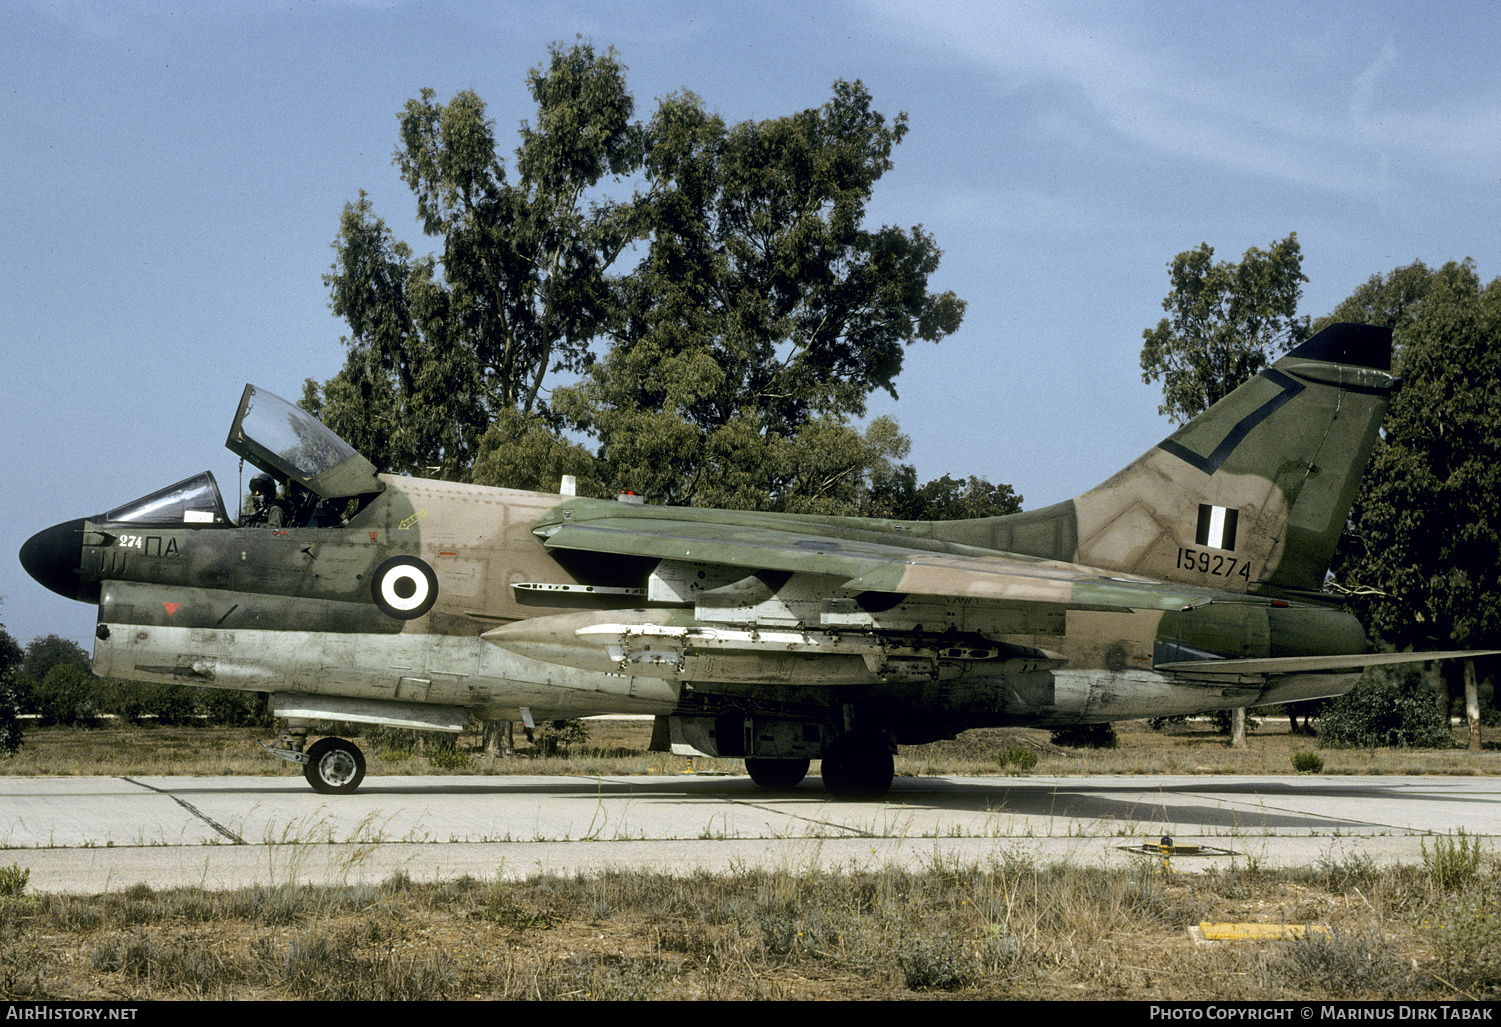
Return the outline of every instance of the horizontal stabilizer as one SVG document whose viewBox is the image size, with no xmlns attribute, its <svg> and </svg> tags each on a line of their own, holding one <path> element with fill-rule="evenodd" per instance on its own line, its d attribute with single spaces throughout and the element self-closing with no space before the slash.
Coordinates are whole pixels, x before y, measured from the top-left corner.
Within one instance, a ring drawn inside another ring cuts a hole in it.
<svg viewBox="0 0 1501 1027">
<path fill-rule="evenodd" d="M 1401 653 L 1381 653 L 1184 661 L 1159 664 L 1154 668 L 1159 671 L 1193 674 L 1231 674 L 1235 675 L 1312 673 L 1359 670 L 1366 667 L 1492 656 L 1501 652 L 1497 650 Z"/>
</svg>

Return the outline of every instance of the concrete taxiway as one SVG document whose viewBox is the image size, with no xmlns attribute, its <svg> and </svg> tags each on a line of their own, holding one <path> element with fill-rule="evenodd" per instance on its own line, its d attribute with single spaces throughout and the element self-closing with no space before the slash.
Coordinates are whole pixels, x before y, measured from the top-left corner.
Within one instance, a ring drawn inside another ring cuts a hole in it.
<svg viewBox="0 0 1501 1027">
<path fill-rule="evenodd" d="M 1149 858 L 1126 850 L 1169 834 L 1177 845 L 1198 845 L 1202 854 L 1175 857 L 1174 868 L 1189 871 L 1239 858 L 1285 867 L 1356 855 L 1382 862 L 1421 862 L 1424 839 L 1465 830 L 1493 850 L 1501 833 L 1501 777 L 1256 777 L 1210 776 L 899 778 L 883 802 L 831 801 L 815 777 L 789 792 L 767 792 L 738 776 L 683 775 L 626 777 L 371 777 L 353 796 L 329 797 L 312 792 L 299 777 L 0 778 L 0 864 L 17 863 L 31 869 L 30 890 L 89 894 L 128 886 L 230 888 L 271 883 L 379 881 L 401 870 L 417 880 L 599 871 L 617 866 L 686 874 L 740 867 L 923 865 L 951 859 L 984 861 L 1011 853 L 1106 864 Z"/>
</svg>

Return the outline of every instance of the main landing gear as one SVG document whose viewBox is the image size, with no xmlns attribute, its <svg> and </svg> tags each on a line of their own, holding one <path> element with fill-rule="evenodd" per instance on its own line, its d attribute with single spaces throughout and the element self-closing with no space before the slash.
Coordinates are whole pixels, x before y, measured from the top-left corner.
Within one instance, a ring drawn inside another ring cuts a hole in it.
<svg viewBox="0 0 1501 1027">
<path fill-rule="evenodd" d="M 747 757 L 744 761 L 747 772 L 757 786 L 772 790 L 785 790 L 793 788 L 804 779 L 810 766 L 810 759 L 786 759 Z"/>
<path fill-rule="evenodd" d="M 825 787 L 835 798 L 856 800 L 877 799 L 887 793 L 894 777 L 894 762 L 892 753 L 884 737 L 876 732 L 855 730 L 836 738 L 824 748 L 821 760 L 821 771 Z"/>
<path fill-rule="evenodd" d="M 836 798 L 850 800 L 878 799 L 888 792 L 894 776 L 894 761 L 891 749 L 884 735 L 877 731 L 855 730 L 838 737 L 825 746 L 821 758 L 821 772 L 825 789 Z M 769 790 L 786 790 L 796 787 L 805 777 L 811 764 L 808 759 L 748 757 L 744 760 L 746 771 L 756 785 Z"/>
</svg>

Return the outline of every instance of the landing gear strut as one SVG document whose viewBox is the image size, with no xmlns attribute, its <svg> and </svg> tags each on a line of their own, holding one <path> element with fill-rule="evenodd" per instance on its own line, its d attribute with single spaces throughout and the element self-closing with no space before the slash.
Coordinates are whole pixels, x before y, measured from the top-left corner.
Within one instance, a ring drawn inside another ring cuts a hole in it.
<svg viewBox="0 0 1501 1027">
<path fill-rule="evenodd" d="M 889 789 L 894 776 L 894 759 L 884 737 L 877 732 L 855 730 L 838 737 L 825 747 L 822 757 L 822 776 L 826 788 L 836 799 L 880 799 Z"/>
</svg>

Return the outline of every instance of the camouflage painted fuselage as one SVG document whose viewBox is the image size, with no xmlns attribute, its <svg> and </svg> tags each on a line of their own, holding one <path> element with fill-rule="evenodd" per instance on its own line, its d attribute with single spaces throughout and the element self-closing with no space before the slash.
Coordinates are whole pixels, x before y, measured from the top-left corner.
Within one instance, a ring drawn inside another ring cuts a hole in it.
<svg viewBox="0 0 1501 1027">
<path fill-rule="evenodd" d="M 486 719 L 547 720 L 614 711 L 673 717 L 675 741 L 718 755 L 813 756 L 841 733 L 866 725 L 904 744 L 947 737 L 968 727 L 1007 724 L 1057 725 L 1184 714 L 1343 693 L 1359 670 L 1293 659 L 1363 653 L 1363 630 L 1319 591 L 1394 384 L 1389 369 L 1389 331 L 1346 324 L 1303 345 L 1093 491 L 1043 510 L 976 521 L 925 523 L 655 507 L 381 475 L 356 515 L 340 527 L 236 528 L 223 523 L 69 522 L 34 538 L 28 567 L 74 559 L 62 536 L 79 535 L 77 585 L 50 586 L 100 606 L 94 667 L 102 676 L 277 693 L 281 709 L 455 728 L 469 712 Z"/>
</svg>

